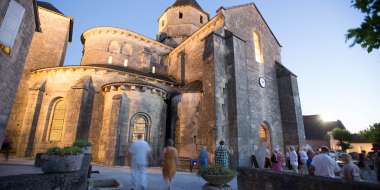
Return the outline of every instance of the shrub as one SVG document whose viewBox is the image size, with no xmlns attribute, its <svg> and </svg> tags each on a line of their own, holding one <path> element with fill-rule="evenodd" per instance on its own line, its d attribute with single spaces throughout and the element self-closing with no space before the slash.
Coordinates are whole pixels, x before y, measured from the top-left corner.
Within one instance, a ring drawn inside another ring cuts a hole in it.
<svg viewBox="0 0 380 190">
<path fill-rule="evenodd" d="M 73 145 L 74 146 L 81 148 L 88 147 L 86 146 L 91 146 L 91 142 L 90 144 L 87 140 L 78 140 L 74 142 Z"/>
<path fill-rule="evenodd" d="M 208 175 L 227 176 L 236 176 L 237 174 L 238 173 L 234 170 L 229 169 L 224 167 L 218 166 L 210 166 L 212 167 L 204 168 L 200 168 L 199 173 L 197 173 L 201 176 Z"/>
<path fill-rule="evenodd" d="M 82 152 L 81 148 L 80 148 L 76 146 L 70 146 L 72 147 L 67 147 L 63 148 L 63 154 L 66 155 L 77 155 L 82 153 Z"/>
<path fill-rule="evenodd" d="M 352 135 L 348 130 L 339 128 L 336 128 L 331 131 L 331 133 L 332 135 L 335 140 L 339 140 L 338 141 L 337 145 L 340 146 L 343 151 L 346 152 L 347 149 L 350 149 L 351 145 L 350 146 L 350 142 L 352 139 Z"/>
<path fill-rule="evenodd" d="M 369 140 L 374 143 L 380 143 L 380 123 L 376 123 L 372 125 L 367 129 L 362 131 L 360 131 L 360 134 L 365 138 Z"/>
<path fill-rule="evenodd" d="M 57 147 L 52 147 L 54 148 L 49 148 L 46 153 L 48 155 L 55 155 L 60 156 L 64 155 L 63 152 L 63 150 L 61 148 Z"/>
<path fill-rule="evenodd" d="M 82 152 L 81 148 L 74 146 L 70 146 L 72 147 L 66 147 L 62 149 L 63 148 L 55 147 L 51 148 L 47 150 L 46 154 L 51 156 L 54 155 L 58 156 L 71 155 L 77 155 L 82 153 Z"/>
</svg>

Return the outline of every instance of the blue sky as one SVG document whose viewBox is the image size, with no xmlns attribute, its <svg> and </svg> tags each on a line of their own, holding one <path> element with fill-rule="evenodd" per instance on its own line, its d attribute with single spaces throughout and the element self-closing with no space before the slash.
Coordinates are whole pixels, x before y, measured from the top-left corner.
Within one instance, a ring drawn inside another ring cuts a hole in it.
<svg viewBox="0 0 380 190">
<path fill-rule="evenodd" d="M 304 115 L 313 114 L 322 114 L 328 119 L 333 120 L 340 119 L 350 131 L 356 132 L 363 129 L 376 122 L 380 122 L 380 50 L 369 54 L 358 46 L 351 48 L 345 41 L 345 35 L 348 28 L 359 26 L 363 16 L 360 12 L 352 8 L 349 0 L 259 0 L 255 2 L 269 24 L 271 28 L 283 46 L 282 51 L 282 63 L 298 75 L 301 100 Z M 64 65 L 80 65 L 82 46 L 80 42 L 80 35 L 87 29 L 98 26 L 114 26 L 129 29 L 149 37 L 154 38 L 158 30 L 157 19 L 165 8 L 172 4 L 174 0 L 56 0 L 47 0 L 67 15 L 74 17 L 74 32 L 73 41 L 69 47 Z M 199 4 L 213 17 L 220 6 L 229 6 L 252 2 L 248 0 L 198 0 Z"/>
</svg>

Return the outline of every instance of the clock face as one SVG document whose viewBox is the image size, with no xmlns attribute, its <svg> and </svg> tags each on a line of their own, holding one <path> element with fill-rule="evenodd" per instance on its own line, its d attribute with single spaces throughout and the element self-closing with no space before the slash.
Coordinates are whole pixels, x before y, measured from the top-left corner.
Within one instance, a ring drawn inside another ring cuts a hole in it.
<svg viewBox="0 0 380 190">
<path fill-rule="evenodd" d="M 263 88 L 267 87 L 266 86 L 266 80 L 264 78 L 260 77 L 259 80 L 259 85 Z"/>
</svg>

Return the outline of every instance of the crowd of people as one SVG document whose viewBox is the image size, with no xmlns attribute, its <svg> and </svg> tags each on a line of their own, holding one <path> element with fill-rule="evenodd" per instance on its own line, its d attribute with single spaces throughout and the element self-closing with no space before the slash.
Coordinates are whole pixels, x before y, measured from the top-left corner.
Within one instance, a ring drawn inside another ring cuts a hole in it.
<svg viewBox="0 0 380 190">
<path fill-rule="evenodd" d="M 251 158 L 251 165 L 253 168 L 266 169 L 270 169 L 275 171 L 282 172 L 285 170 L 304 175 L 310 175 L 344 179 L 350 181 L 373 181 L 375 175 L 380 183 L 380 152 L 369 154 L 363 151 L 361 154 L 355 154 L 355 160 L 353 159 L 351 154 L 343 153 L 333 153 L 326 147 L 322 147 L 315 151 L 309 146 L 299 147 L 297 148 L 293 146 L 289 146 L 284 156 L 277 145 L 274 149 L 272 153 L 266 143 L 261 143 L 259 147 L 255 151 Z"/>
</svg>

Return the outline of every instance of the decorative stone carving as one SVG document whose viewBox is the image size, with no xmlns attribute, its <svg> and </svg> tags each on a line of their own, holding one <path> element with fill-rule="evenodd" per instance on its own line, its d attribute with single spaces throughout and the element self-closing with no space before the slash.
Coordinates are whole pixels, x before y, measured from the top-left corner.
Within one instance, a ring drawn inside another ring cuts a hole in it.
<svg viewBox="0 0 380 190">
<path fill-rule="evenodd" d="M 138 84 L 130 83 L 124 82 L 126 83 L 120 82 L 122 83 L 113 83 L 105 85 L 102 88 L 105 93 L 112 91 L 123 91 L 134 90 L 142 92 L 149 92 L 152 94 L 158 95 L 159 96 L 163 99 L 166 100 L 168 97 L 168 93 L 164 90 L 157 87 L 151 86 L 144 84 Z"/>
</svg>

